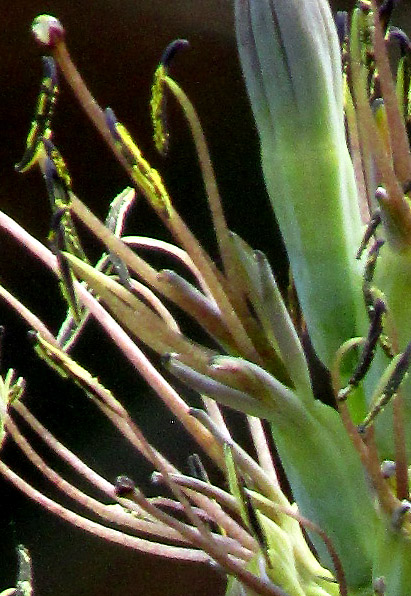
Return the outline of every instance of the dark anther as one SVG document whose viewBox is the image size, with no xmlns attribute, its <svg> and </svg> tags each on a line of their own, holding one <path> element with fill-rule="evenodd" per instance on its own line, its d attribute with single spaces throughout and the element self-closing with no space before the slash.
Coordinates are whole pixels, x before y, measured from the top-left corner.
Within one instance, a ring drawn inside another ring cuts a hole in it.
<svg viewBox="0 0 411 596">
<path fill-rule="evenodd" d="M 396 472 L 396 464 L 394 461 L 390 460 L 386 460 L 381 463 L 381 473 L 384 479 L 388 479 L 394 477 L 394 476 Z"/>
<path fill-rule="evenodd" d="M 409 194 L 407 193 L 411 192 L 411 180 L 409 180 L 405 182 L 403 186 L 403 190 L 404 194 Z"/>
<path fill-rule="evenodd" d="M 390 397 L 395 393 L 396 393 L 400 385 L 404 379 L 410 365 L 411 355 L 411 341 L 407 346 L 397 364 L 391 377 L 384 390 L 384 394 Z"/>
<path fill-rule="evenodd" d="M 46 187 L 49 197 L 50 203 L 52 210 L 56 207 L 55 206 L 59 199 L 63 197 L 67 190 L 67 186 L 66 182 L 60 174 L 54 159 L 56 151 L 53 144 L 50 140 L 46 139 L 43 142 L 47 155 L 44 166 L 44 176 Z"/>
<path fill-rule="evenodd" d="M 397 0 L 384 0 L 378 11 L 379 19 L 385 35 L 391 16 Z"/>
<path fill-rule="evenodd" d="M 166 68 L 168 68 L 176 53 L 185 48 L 189 47 L 189 42 L 184 39 L 177 39 L 170 43 L 166 48 L 163 53 L 161 57 L 160 63 Z"/>
<path fill-rule="evenodd" d="M 375 211 L 367 225 L 365 233 L 360 246 L 356 255 L 356 259 L 361 259 L 362 254 L 369 242 L 371 238 L 375 233 L 378 226 L 381 222 L 381 215 L 379 210 Z"/>
<path fill-rule="evenodd" d="M 57 90 L 57 72 L 55 63 L 52 57 L 43 57 L 43 76 L 37 103 L 36 113 L 27 138 L 27 146 L 21 161 L 15 165 L 15 171 L 22 172 L 30 168 L 35 161 L 41 146 L 42 141 L 49 132 L 50 123 L 56 98 Z"/>
<path fill-rule="evenodd" d="M 116 130 L 116 126 L 118 122 L 118 121 L 113 111 L 110 107 L 107 107 L 104 112 L 106 122 L 110 132 L 114 139 L 119 140 L 119 136 Z"/>
<path fill-rule="evenodd" d="M 268 548 L 267 540 L 257 516 L 256 512 L 251 499 L 249 495 L 245 489 L 241 485 L 241 491 L 244 501 L 246 508 L 251 531 L 255 537 L 259 544 L 262 549 L 263 553 L 267 554 Z M 271 563 L 267 555 L 266 557 L 266 560 L 269 567 L 271 567 Z"/>
<path fill-rule="evenodd" d="M 188 411 L 188 413 L 191 417 L 192 416 L 197 419 L 201 419 L 203 414 L 205 414 L 205 413 L 202 409 L 198 408 L 190 407 Z"/>
<path fill-rule="evenodd" d="M 377 239 L 369 251 L 364 273 L 364 278 L 365 282 L 371 282 L 374 276 L 374 273 L 379 253 L 381 249 L 385 242 L 383 239 Z"/>
<path fill-rule="evenodd" d="M 411 358 L 411 342 L 410 342 L 398 360 L 393 372 L 384 389 L 379 400 L 367 416 L 363 422 L 358 428 L 358 430 L 362 434 L 375 418 L 383 409 L 394 395 L 396 394 L 402 382 L 407 374 Z"/>
<path fill-rule="evenodd" d="M 394 40 L 399 43 L 401 55 L 403 56 L 411 52 L 411 42 L 409 38 L 403 30 L 399 28 L 395 27 L 390 27 L 389 32 L 389 41 Z"/>
<path fill-rule="evenodd" d="M 70 186 L 70 178 L 66 170 L 62 169 L 59 163 L 59 155 L 54 145 L 48 140 L 44 140 L 44 144 L 47 154 L 44 165 L 44 178 L 52 212 L 56 209 L 56 205 L 63 203 L 69 204 L 67 193 Z"/>
<path fill-rule="evenodd" d="M 58 209 L 53 213 L 51 217 L 50 226 L 51 230 L 48 237 L 50 250 L 55 254 L 60 261 L 65 261 L 62 257 L 61 252 L 63 250 L 65 250 L 64 225 L 62 224 L 62 220 L 64 216 L 66 211 L 63 209 Z M 65 262 L 65 266 L 68 270 L 68 264 Z"/>
<path fill-rule="evenodd" d="M 50 56 L 42 56 L 43 68 L 44 78 L 50 78 L 52 87 L 56 86 L 58 82 L 57 71 L 55 60 Z M 48 88 L 44 91 L 48 92 Z"/>
<path fill-rule="evenodd" d="M 371 9 L 370 4 L 367 0 L 360 0 L 358 3 L 358 8 L 363 12 L 367 14 L 369 13 Z"/>
<path fill-rule="evenodd" d="M 117 477 L 115 483 L 115 493 L 118 497 L 122 497 L 126 498 L 130 496 L 135 490 L 135 483 L 128 477 L 123 475 Z"/>
<path fill-rule="evenodd" d="M 54 163 L 49 155 L 45 161 L 44 168 L 44 176 L 48 192 L 52 195 L 53 193 L 53 182 L 58 180 L 58 175 L 57 170 Z"/>
<path fill-rule="evenodd" d="M 173 356 L 173 354 L 171 353 L 165 353 L 161 355 L 160 359 L 160 363 L 163 367 L 167 368 Z"/>
<path fill-rule="evenodd" d="M 194 478 L 201 480 L 208 483 L 208 476 L 205 469 L 200 457 L 197 453 L 192 453 L 194 454 L 189 455 L 187 459 L 188 466 L 190 471 L 190 475 Z"/>
<path fill-rule="evenodd" d="M 160 484 L 162 483 L 164 479 L 163 475 L 159 472 L 157 471 L 155 471 L 151 474 L 150 479 L 151 483 L 155 484 Z"/>
<path fill-rule="evenodd" d="M 393 511 L 391 518 L 391 525 L 394 530 L 400 530 L 404 521 L 405 515 L 411 512 L 411 505 L 409 501 L 405 500 Z"/>
<path fill-rule="evenodd" d="M 348 32 L 348 13 L 345 11 L 338 11 L 335 18 L 335 23 L 340 44 L 341 48 L 343 46 L 347 38 Z"/>
<path fill-rule="evenodd" d="M 209 558 L 206 562 L 210 569 L 214 570 L 215 571 L 220 575 L 222 579 L 226 580 L 227 576 L 227 572 L 226 571 L 223 567 L 213 560 Z"/>
<path fill-rule="evenodd" d="M 46 151 L 48 157 L 52 160 L 53 152 L 54 148 L 55 150 L 55 146 L 53 143 L 50 139 L 45 138 L 44 140 L 43 138 L 43 144 Z"/>
<path fill-rule="evenodd" d="M 370 251 L 370 255 L 378 254 L 376 255 L 378 255 L 381 248 L 384 244 L 386 242 L 382 239 L 378 239 L 374 244 L 371 249 Z"/>
<path fill-rule="evenodd" d="M 50 223 L 50 226 L 51 230 L 57 234 L 60 230 L 62 225 L 62 219 L 66 213 L 66 209 L 60 208 L 62 209 L 57 209 L 52 215 Z"/>
<path fill-rule="evenodd" d="M 356 387 L 368 371 L 374 356 L 375 350 L 383 329 L 382 322 L 382 318 L 387 309 L 382 299 L 377 299 L 374 304 L 369 331 L 361 354 L 359 362 L 353 374 L 350 379 L 349 383 L 352 387 Z"/>
<path fill-rule="evenodd" d="M 37 332 L 33 330 L 29 330 L 27 333 L 27 337 L 31 344 L 35 345 L 37 344 Z"/>
<path fill-rule="evenodd" d="M 375 596 L 385 596 L 386 590 L 386 584 L 385 579 L 382 575 L 373 581 L 373 588 Z"/>
</svg>

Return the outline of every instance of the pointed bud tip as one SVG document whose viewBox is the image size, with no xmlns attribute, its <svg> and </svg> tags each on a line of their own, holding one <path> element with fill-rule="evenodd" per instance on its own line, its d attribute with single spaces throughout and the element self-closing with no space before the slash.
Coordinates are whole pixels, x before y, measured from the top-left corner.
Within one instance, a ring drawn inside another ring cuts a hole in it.
<svg viewBox="0 0 411 596">
<path fill-rule="evenodd" d="M 37 42 L 49 48 L 54 48 L 56 44 L 64 38 L 65 31 L 59 20 L 50 15 L 42 14 L 35 18 L 32 25 L 32 32 Z"/>
</svg>

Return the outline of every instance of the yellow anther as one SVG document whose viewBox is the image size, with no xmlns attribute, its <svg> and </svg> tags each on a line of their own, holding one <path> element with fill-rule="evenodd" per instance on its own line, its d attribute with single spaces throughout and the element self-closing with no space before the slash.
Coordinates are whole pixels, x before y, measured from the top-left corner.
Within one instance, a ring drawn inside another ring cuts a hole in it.
<svg viewBox="0 0 411 596">
<path fill-rule="evenodd" d="M 164 78 L 167 73 L 166 67 L 161 63 L 157 68 L 155 72 L 152 87 L 152 93 L 150 103 L 153 128 L 153 134 L 155 145 L 158 151 L 163 154 L 167 151 L 168 147 L 169 133 L 166 126 L 165 103 L 166 100 L 164 90 Z"/>
</svg>

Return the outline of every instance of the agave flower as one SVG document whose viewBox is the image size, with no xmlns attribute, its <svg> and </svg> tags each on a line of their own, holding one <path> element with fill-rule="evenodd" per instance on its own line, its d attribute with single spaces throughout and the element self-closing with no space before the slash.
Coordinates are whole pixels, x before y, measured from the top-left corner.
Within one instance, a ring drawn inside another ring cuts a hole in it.
<svg viewBox="0 0 411 596">
<path fill-rule="evenodd" d="M 410 211 L 407 194 L 411 187 L 411 160 L 405 125 L 409 116 L 410 44 L 404 33 L 386 29 L 391 2 L 380 8 L 362 1 L 352 15 L 350 36 L 346 35 L 346 16 L 339 15 L 339 32 L 324 0 L 235 0 L 239 54 L 261 144 L 262 167 L 267 188 L 287 248 L 296 295 L 293 312 L 282 296 L 266 257 L 227 228 L 210 159 L 197 114 L 183 90 L 169 74 L 171 59 L 187 42 L 178 39 L 165 50 L 155 74 L 151 104 L 155 144 L 162 154 L 169 144 L 165 99 L 171 93 L 183 110 L 196 147 L 221 258 L 221 269 L 210 259 L 177 212 L 159 172 L 152 168 L 112 109 L 101 110 L 68 55 L 63 27 L 56 18 L 41 14 L 32 24 L 36 39 L 49 49 L 37 110 L 18 171 L 38 165 L 43 175 L 53 214 L 50 251 L 5 214 L 0 213 L 0 227 L 58 276 L 68 307 L 67 318 L 56 335 L 2 286 L 0 296 L 29 323 L 38 355 L 62 375 L 76 382 L 133 447 L 157 470 L 155 480 L 169 488 L 169 498 L 147 498 L 131 478 L 119 475 L 114 484 L 96 473 L 46 429 L 23 404 L 24 382 L 10 370 L 0 384 L 1 441 L 10 436 L 43 475 L 94 519 L 49 499 L 0 460 L 0 473 L 31 498 L 69 522 L 104 539 L 159 556 L 217 565 L 228 577 L 227 594 L 285 596 L 356 594 L 406 596 L 411 582 L 411 536 L 408 474 L 409 384 L 406 378 L 411 352 L 407 291 L 410 280 Z M 199 458 L 193 457 L 193 476 L 184 475 L 148 442 L 140 428 L 117 399 L 70 355 L 92 316 L 225 476 L 225 490 L 212 485 Z M 74 193 L 66 163 L 54 144 L 51 124 L 60 69 L 80 103 L 133 183 L 112 201 L 105 224 L 97 219 Z M 175 245 L 140 236 L 123 236 L 123 224 L 136 190 L 144 195 L 174 238 Z M 100 501 L 66 481 L 33 449 L 18 425 L 22 419 L 51 449 L 104 496 Z M 225 407 L 244 413 L 257 455 L 255 460 L 234 441 L 226 424 Z M 161 366 L 201 396 L 205 410 L 191 408 L 147 357 L 145 348 L 161 356 Z M 80 221 L 107 250 L 94 266 L 85 255 L 74 225 Z M 331 379 L 333 406 L 318 401 L 309 356 L 313 352 L 323 362 L 324 385 Z M 387 35 L 400 39 L 402 54 L 395 89 L 385 49 Z M 171 269 L 158 271 L 140 250 L 160 251 L 187 270 L 187 278 Z M 180 311 L 200 325 L 209 339 L 201 346 L 183 332 L 177 320 Z M 296 503 L 291 503 L 280 486 L 270 447 L 270 430 Z"/>
</svg>

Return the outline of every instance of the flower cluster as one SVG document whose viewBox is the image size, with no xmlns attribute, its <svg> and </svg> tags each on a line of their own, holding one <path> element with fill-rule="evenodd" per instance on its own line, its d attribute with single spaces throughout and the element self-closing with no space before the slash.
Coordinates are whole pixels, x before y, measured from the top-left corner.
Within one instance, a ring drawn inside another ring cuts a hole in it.
<svg viewBox="0 0 411 596">
<path fill-rule="evenodd" d="M 188 42 L 179 39 L 166 49 L 154 76 L 151 105 L 156 149 L 165 154 L 169 143 L 165 95 L 171 94 L 183 111 L 195 143 L 222 263 L 219 269 L 177 213 L 160 173 L 152 167 L 111 108 L 100 109 L 68 55 L 63 27 L 55 17 L 40 15 L 33 23 L 35 39 L 49 50 L 35 116 L 18 172 L 38 165 L 43 175 L 53 214 L 48 249 L 2 211 L 0 227 L 57 276 L 69 310 L 57 335 L 1 285 L 0 297 L 28 323 L 37 354 L 62 376 L 71 378 L 132 446 L 157 470 L 153 479 L 168 488 L 169 498 L 148 498 L 129 477 L 119 476 L 113 484 L 90 468 L 43 426 L 23 404 L 24 383 L 11 369 L 0 382 L 0 443 L 10 436 L 45 478 L 89 514 L 90 518 L 47 497 L 0 460 L 0 473 L 28 496 L 67 521 L 106 540 L 159 556 L 213 564 L 228 576 L 227 595 L 258 594 L 264 596 L 408 595 L 411 582 L 411 526 L 408 471 L 411 387 L 407 375 L 411 353 L 408 291 L 411 281 L 411 159 L 406 128 L 410 118 L 411 43 L 402 31 L 387 27 L 393 3 L 360 2 L 350 18 L 339 13 L 336 26 L 326 0 L 235 0 L 236 29 L 240 60 L 260 140 L 262 167 L 267 190 L 282 232 L 291 268 L 290 295 L 296 296 L 294 308 L 283 298 L 266 256 L 228 229 L 202 128 L 190 100 L 169 72 L 173 56 Z M 148 442 L 137 423 L 107 388 L 70 356 L 90 317 L 95 318 L 116 346 L 222 472 L 227 489 L 212 485 L 198 455 L 190 457 L 194 474 L 186 476 Z M 52 121 L 58 87 L 58 71 L 66 78 L 78 101 L 132 181 L 113 201 L 103 224 L 74 193 L 66 162 L 53 142 Z M 141 236 L 124 236 L 124 222 L 137 190 L 145 197 L 173 237 L 175 244 Z M 56 454 L 102 494 L 101 502 L 67 481 L 39 455 L 20 430 L 22 420 Z M 244 413 L 257 458 L 253 459 L 235 440 L 226 424 L 225 407 Z M 204 409 L 192 409 L 147 357 L 146 348 L 160 356 L 163 369 L 201 396 Z M 333 407 L 316 399 L 310 358 L 313 351 L 324 366 L 324 383 L 331 381 Z M 85 254 L 75 227 L 78 220 L 107 250 L 94 265 Z M 296 503 L 286 498 L 277 476 L 267 432 L 271 433 Z M 161 252 L 188 272 L 186 278 L 172 269 L 157 270 L 140 250 Z M 180 329 L 179 311 L 200 324 L 209 340 L 201 346 Z M 390 71 L 386 45 L 398 39 L 402 52 L 395 84 Z M 30 580 L 19 580 L 17 587 L 2 594 L 30 594 Z M 22 550 L 22 575 L 28 565 L 26 552 Z"/>
</svg>

